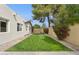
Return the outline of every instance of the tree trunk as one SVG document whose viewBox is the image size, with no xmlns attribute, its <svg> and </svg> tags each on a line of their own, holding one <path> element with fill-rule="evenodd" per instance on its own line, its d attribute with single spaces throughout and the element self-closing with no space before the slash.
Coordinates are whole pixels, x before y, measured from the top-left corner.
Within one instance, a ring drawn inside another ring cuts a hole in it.
<svg viewBox="0 0 79 59">
<path fill-rule="evenodd" d="M 50 21 L 49 16 L 47 16 L 48 20 L 48 25 L 50 28 Z"/>
</svg>

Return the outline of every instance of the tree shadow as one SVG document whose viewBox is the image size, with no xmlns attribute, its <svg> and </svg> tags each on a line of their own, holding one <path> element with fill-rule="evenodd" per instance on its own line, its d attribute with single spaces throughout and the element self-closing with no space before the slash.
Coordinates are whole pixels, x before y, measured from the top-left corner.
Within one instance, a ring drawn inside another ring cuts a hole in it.
<svg viewBox="0 0 79 59">
<path fill-rule="evenodd" d="M 52 44 L 56 44 L 59 43 L 51 38 L 51 37 L 46 36 L 42 39 L 46 42 Z"/>
</svg>

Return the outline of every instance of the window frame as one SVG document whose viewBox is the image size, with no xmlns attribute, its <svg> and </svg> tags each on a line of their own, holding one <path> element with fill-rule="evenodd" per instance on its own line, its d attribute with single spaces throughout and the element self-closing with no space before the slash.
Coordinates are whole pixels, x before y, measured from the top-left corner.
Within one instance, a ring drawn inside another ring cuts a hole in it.
<svg viewBox="0 0 79 59">
<path fill-rule="evenodd" d="M 20 23 L 17 23 L 17 30 L 18 32 L 23 30 L 22 26 L 24 25 Z"/>
<path fill-rule="evenodd" d="M 0 17 L 0 32 L 4 33 L 3 32 L 8 32 L 8 20 L 4 18 Z M 6 24 L 6 26 L 5 31 L 2 31 L 2 27 L 1 29 L 2 25 L 1 27 L 1 22 L 5 22 Z"/>
</svg>

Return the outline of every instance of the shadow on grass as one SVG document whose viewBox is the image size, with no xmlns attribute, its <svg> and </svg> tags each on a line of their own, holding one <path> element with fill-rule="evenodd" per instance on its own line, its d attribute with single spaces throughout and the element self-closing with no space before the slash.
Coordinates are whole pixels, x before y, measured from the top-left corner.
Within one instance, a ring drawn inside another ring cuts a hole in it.
<svg viewBox="0 0 79 59">
<path fill-rule="evenodd" d="M 45 36 L 43 40 L 48 43 L 52 43 L 50 44 L 54 43 L 57 44 L 55 43 L 59 43 L 58 42 L 47 36 Z"/>
</svg>

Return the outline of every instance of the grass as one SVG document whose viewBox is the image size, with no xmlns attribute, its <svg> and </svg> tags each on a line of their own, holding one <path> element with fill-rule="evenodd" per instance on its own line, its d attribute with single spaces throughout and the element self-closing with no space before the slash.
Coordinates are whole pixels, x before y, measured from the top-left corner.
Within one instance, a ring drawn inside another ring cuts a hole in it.
<svg viewBox="0 0 79 59">
<path fill-rule="evenodd" d="M 38 35 L 32 34 L 34 35 L 32 35 L 29 37 L 25 39 L 21 42 L 12 47 L 7 50 L 8 51 L 70 51 L 72 50 L 68 48 L 56 41 L 49 37 L 45 35 L 40 34 Z"/>
</svg>

